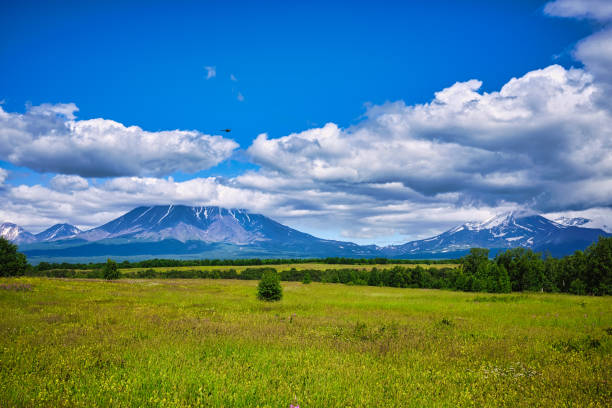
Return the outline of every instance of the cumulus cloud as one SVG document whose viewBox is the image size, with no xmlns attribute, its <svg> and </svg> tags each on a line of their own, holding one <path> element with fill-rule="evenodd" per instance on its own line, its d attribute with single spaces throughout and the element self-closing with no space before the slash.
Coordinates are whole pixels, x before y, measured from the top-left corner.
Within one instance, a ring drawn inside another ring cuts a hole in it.
<svg viewBox="0 0 612 408">
<path fill-rule="evenodd" d="M 61 191 L 77 191 L 86 189 L 90 186 L 88 180 L 82 177 L 73 175 L 55 175 L 50 181 L 50 185 L 54 190 Z"/>
<path fill-rule="evenodd" d="M 580 18 L 595 20 L 602 24 L 604 28 L 579 42 L 574 51 L 574 57 L 584 63 L 587 69 L 605 86 L 605 90 L 602 94 L 602 101 L 610 107 L 609 94 L 612 88 L 612 2 L 608 0 L 557 0 L 546 5 L 544 10 L 548 15 L 561 17 Z"/>
<path fill-rule="evenodd" d="M 362 124 L 343 130 L 331 122 L 323 127 L 272 139 L 264 134 L 258 136 L 248 150 L 252 159 L 264 169 L 256 181 L 252 175 L 250 181 L 260 186 L 267 184 L 260 178 L 281 176 L 311 181 L 324 189 L 347 189 L 346 183 L 354 189 L 364 189 L 368 186 L 396 183 L 414 193 L 410 199 L 425 201 L 449 194 L 461 201 L 493 205 L 501 200 L 548 209 L 563 207 L 581 207 L 612 202 L 612 190 L 601 190 L 601 184 L 612 183 L 612 115 L 594 102 L 597 87 L 591 75 L 580 69 L 567 69 L 555 65 L 512 79 L 497 92 L 478 92 L 482 82 L 474 80 L 457 83 L 435 94 L 435 98 L 428 104 L 407 106 L 402 102 L 370 107 Z M 567 189 L 579 186 L 582 194 L 567 194 Z"/>
<path fill-rule="evenodd" d="M 39 232 L 58 222 L 69 222 L 85 229 L 103 224 L 137 206 L 162 204 L 215 205 L 233 208 L 246 208 L 254 212 L 262 213 L 295 228 L 327 238 L 348 239 L 363 243 L 378 243 L 401 242 L 409 238 L 422 238 L 468 220 L 492 217 L 499 208 L 479 207 L 456 208 L 453 204 L 438 202 L 414 202 L 398 200 L 393 198 L 363 196 L 361 192 L 331 191 L 304 188 L 297 195 L 295 190 L 281 191 L 264 191 L 240 185 L 235 179 L 210 178 L 199 178 L 178 182 L 171 178 L 127 177 L 109 179 L 101 183 L 90 183 L 86 186 L 76 178 L 62 176 L 52 179 L 51 186 L 33 185 L 10 186 L 1 192 L 3 203 L 0 207 L 0 221 L 10 221 L 23 226 L 31 232 Z M 66 186 L 72 181 L 77 187 L 72 189 Z"/>
<path fill-rule="evenodd" d="M 584 63 L 587 68 L 599 79 L 608 83 L 612 83 L 612 28 L 607 28 L 592 35 L 581 41 L 577 46 L 575 52 L 575 56 Z"/>
<path fill-rule="evenodd" d="M 120 123 L 105 119 L 75 120 L 74 112 L 78 110 L 74 104 L 53 105 L 45 104 L 28 108 L 24 114 L 6 112 L 0 106 L 0 159 L 41 172 L 49 172 L 78 175 L 85 177 L 100 177 L 134 175 L 148 175 L 163 176 L 179 170 L 190 173 L 211 167 L 228 158 L 239 145 L 232 140 L 217 136 L 206 135 L 196 131 L 175 130 L 152 132 L 146 131 L 137 126 L 127 127 Z"/>
<path fill-rule="evenodd" d="M 216 67 L 214 66 L 205 66 L 204 68 L 206 71 L 206 80 L 216 77 Z"/>
<path fill-rule="evenodd" d="M 133 208 L 142 205 L 173 204 L 198 205 L 216 205 L 237 208 L 249 208 L 256 212 L 276 207 L 277 203 L 271 195 L 261 192 L 246 190 L 222 184 L 215 178 L 196 178 L 186 181 L 178 182 L 170 178 L 164 179 L 148 177 L 124 177 L 109 179 L 101 183 L 91 184 L 85 180 L 74 176 L 56 176 L 51 181 L 49 188 L 39 184 L 31 186 L 26 185 L 10 186 L 1 192 L 3 203 L 0 207 L 0 220 L 10 221 L 26 227 L 31 231 L 42 230 L 55 223 L 68 221 L 80 227 L 87 228 L 103 224 Z"/>
</svg>

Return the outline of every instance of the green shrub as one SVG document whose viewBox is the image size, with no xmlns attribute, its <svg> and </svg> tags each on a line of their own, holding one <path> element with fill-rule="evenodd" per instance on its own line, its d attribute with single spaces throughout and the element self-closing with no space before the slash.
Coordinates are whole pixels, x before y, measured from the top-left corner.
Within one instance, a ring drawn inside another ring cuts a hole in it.
<svg viewBox="0 0 612 408">
<path fill-rule="evenodd" d="M 275 271 L 267 270 L 269 271 L 264 272 L 258 285 L 258 289 L 257 294 L 258 299 L 266 301 L 277 301 L 281 300 L 282 296 L 282 287 L 281 287 L 278 275 Z"/>
<path fill-rule="evenodd" d="M 304 274 L 302 282 L 304 284 L 310 284 L 312 280 L 311 279 L 310 273 L 307 270 Z"/>
<path fill-rule="evenodd" d="M 115 262 L 110 259 L 108 259 L 106 264 L 104 268 L 104 274 L 103 272 L 104 279 L 108 280 L 112 280 L 119 279 L 120 277 L 120 273 L 117 266 L 116 262 Z"/>
</svg>

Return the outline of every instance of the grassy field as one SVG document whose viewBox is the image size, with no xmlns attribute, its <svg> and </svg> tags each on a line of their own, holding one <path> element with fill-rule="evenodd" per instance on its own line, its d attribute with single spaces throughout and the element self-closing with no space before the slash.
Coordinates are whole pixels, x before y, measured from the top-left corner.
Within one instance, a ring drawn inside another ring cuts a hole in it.
<svg viewBox="0 0 612 408">
<path fill-rule="evenodd" d="M 256 282 L 232 280 L 120 280 L 115 282 L 38 278 L 0 279 L 0 407 L 44 406 L 217 407 L 286 407 L 295 402 L 302 407 L 339 407 L 516 406 L 607 407 L 612 399 L 612 298 L 530 294 L 493 295 L 417 289 L 382 288 L 313 283 L 309 285 L 283 282 L 284 300 L 273 305 L 255 300 Z"/>
<path fill-rule="evenodd" d="M 389 269 L 396 266 L 409 267 L 413 268 L 419 266 L 426 268 L 432 267 L 437 269 L 442 268 L 454 268 L 459 266 L 456 264 L 434 264 L 430 265 L 424 264 L 388 264 L 360 265 L 350 264 L 352 265 L 336 264 L 312 263 L 298 263 L 294 264 L 264 265 L 240 266 L 195 266 L 173 267 L 160 267 L 150 268 L 157 271 L 182 270 L 226 270 L 233 269 L 240 273 L 243 269 L 268 268 L 273 268 L 280 272 L 281 271 L 288 270 L 293 268 L 297 270 L 313 270 L 344 269 L 369 270 L 375 267 L 379 269 Z M 120 272 L 125 273 L 132 273 L 138 271 L 149 269 L 149 268 L 120 268 Z"/>
</svg>

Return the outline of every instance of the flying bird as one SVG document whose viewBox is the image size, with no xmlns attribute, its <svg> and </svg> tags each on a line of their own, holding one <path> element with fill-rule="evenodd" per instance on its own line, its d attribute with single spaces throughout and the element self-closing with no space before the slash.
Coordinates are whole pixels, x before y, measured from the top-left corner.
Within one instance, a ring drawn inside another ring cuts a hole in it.
<svg viewBox="0 0 612 408">
<path fill-rule="evenodd" d="M 231 133 L 231 129 L 221 129 L 220 131 L 229 133 L 230 131 Z"/>
</svg>

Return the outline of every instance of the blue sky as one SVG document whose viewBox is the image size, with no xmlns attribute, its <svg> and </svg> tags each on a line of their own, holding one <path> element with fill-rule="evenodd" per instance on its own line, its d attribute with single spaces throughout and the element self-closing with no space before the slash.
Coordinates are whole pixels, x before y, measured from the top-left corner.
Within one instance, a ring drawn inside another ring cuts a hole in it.
<svg viewBox="0 0 612 408">
<path fill-rule="evenodd" d="M 30 124 L 50 114 L 64 117 L 50 127 L 64 130 L 63 120 L 84 121 L 101 118 L 150 132 L 182 130 L 224 137 L 194 145 L 215 154 L 185 157 L 177 151 L 165 157 L 162 150 L 143 158 L 115 157 L 135 163 L 130 167 L 104 162 L 107 146 L 91 145 L 72 166 L 66 165 L 66 153 L 47 151 L 35 160 L 9 150 L 15 125 L 4 124 L 4 139 L 0 138 L 0 168 L 4 169 L 5 199 L 0 216 L 36 230 L 53 221 L 67 221 L 88 227 L 131 208 L 138 200 L 251 207 L 289 224 L 326 237 L 385 243 L 427 235 L 469 216 L 482 217 L 510 207 L 525 206 L 549 213 L 592 211 L 602 215 L 610 205 L 609 197 L 595 197 L 592 208 L 579 200 L 552 205 L 557 189 L 550 184 L 571 167 L 540 169 L 544 155 L 532 156 L 524 166 L 547 176 L 536 188 L 518 187 L 508 180 L 504 188 L 474 191 L 450 177 L 431 190 L 425 187 L 434 176 L 416 180 L 389 175 L 403 172 L 401 167 L 359 176 L 319 177 L 314 173 L 321 162 L 326 169 L 338 168 L 337 154 L 325 150 L 312 155 L 293 142 L 311 137 L 283 138 L 295 133 L 325 128 L 331 122 L 341 131 L 339 138 L 368 145 L 371 140 L 383 140 L 387 134 L 374 132 L 376 118 L 391 117 L 401 103 L 406 108 L 430 103 L 441 90 L 474 79 L 481 81 L 477 94 L 496 93 L 513 78 L 557 64 L 569 73 L 571 67 L 596 76 L 582 81 L 603 88 L 608 79 L 597 73 L 597 60 L 578 57 L 581 41 L 606 30 L 609 22 L 605 2 L 562 0 L 557 8 L 546 9 L 546 1 L 511 1 L 349 2 L 108 2 L 16 2 L 0 6 L 0 66 L 0 96 L 3 111 L 12 115 L 26 114 L 30 106 L 49 106 L 23 119 Z M 309 156 L 306 174 L 276 163 L 263 151 L 268 148 L 282 149 L 281 155 L 297 154 L 290 162 Z M 180 185 L 165 190 L 169 182 L 204 181 L 211 196 L 176 195 Z M 79 194 L 98 188 L 115 197 L 107 207 L 92 200 L 82 209 Z M 415 210 L 410 204 L 418 204 L 420 211 L 437 208 L 426 222 L 403 219 L 397 214 Z M 449 128 L 424 133 L 415 139 L 463 144 L 466 138 L 445 140 Z M 65 204 L 35 203 L 27 200 L 43 189 L 54 191 Z M 517 168 L 502 176 L 498 170 L 476 168 L 470 172 L 490 181 L 498 177 L 517 177 Z M 133 202 L 115 192 L 141 188 L 143 183 L 159 189 L 147 196 L 134 195 Z M 516 139 L 485 149 L 506 155 Z M 290 194 L 280 190 L 281 179 L 302 187 Z M 606 183 L 609 170 L 603 159 L 596 183 Z M 342 161 L 344 170 L 361 164 Z M 75 104 L 58 113 L 57 104 Z M 353 229 L 354 218 L 368 219 Z M 447 218 L 434 215 L 449 211 L 455 216 Z M 96 138 L 110 134 L 97 128 Z M 559 142 L 568 148 L 573 144 L 565 138 Z M 225 188 L 235 189 L 234 194 L 220 192 Z M 365 129 L 373 139 L 359 136 Z M 485 148 L 469 141 L 469 148 Z M 187 136 L 177 133 L 177 144 Z M 396 138 L 412 137 L 399 131 Z M 218 132 L 231 127 L 232 133 Z"/>
<path fill-rule="evenodd" d="M 511 78 L 555 62 L 567 67 L 581 65 L 568 55 L 574 43 L 589 34 L 592 24 L 575 20 L 547 18 L 542 12 L 544 1 L 492 1 L 379 2 L 375 7 L 371 2 L 253 2 L 30 2 L 16 2 L 2 13 L 0 28 L 3 40 L 0 56 L 4 66 L 0 86 L 7 111 L 23 111 L 25 104 L 72 102 L 79 106 L 79 119 L 104 117 L 149 130 L 195 129 L 208 133 L 231 126 L 233 138 L 246 148 L 259 132 L 277 137 L 330 122 L 345 126 L 355 123 L 364 112 L 363 104 L 402 100 L 409 104 L 427 102 L 435 92 L 458 81 L 479 78 L 485 91 L 497 89 Z M 217 77 L 206 82 L 204 66 L 216 66 Z M 237 101 L 237 92 L 244 94 L 244 102 Z M 239 81 L 229 80 L 232 73 Z"/>
</svg>

